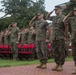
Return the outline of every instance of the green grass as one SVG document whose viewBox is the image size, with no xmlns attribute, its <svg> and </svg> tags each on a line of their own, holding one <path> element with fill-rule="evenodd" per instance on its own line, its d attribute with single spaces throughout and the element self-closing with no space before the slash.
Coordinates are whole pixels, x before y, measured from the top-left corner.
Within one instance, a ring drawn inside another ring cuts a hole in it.
<svg viewBox="0 0 76 75">
<path fill-rule="evenodd" d="M 0 59 L 0 67 L 4 67 L 17 66 L 28 65 L 35 64 L 39 64 L 39 60 L 28 60 L 30 61 L 26 60 L 25 61 L 21 61 L 17 60 L 19 61 L 9 60 L 4 60 Z M 67 59 L 66 57 L 66 61 L 72 61 L 72 57 L 68 57 Z M 49 63 L 54 62 L 54 60 L 53 59 L 49 59 L 48 62 Z"/>
</svg>

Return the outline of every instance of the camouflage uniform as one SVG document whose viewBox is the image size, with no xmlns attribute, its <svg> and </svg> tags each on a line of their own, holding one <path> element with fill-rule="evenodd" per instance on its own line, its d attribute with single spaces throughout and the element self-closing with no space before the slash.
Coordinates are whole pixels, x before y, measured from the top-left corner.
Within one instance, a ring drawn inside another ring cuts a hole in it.
<svg viewBox="0 0 76 75">
<path fill-rule="evenodd" d="M 35 33 L 34 35 L 35 29 L 30 29 L 29 28 L 27 37 L 28 45 L 34 44 L 35 46 Z M 35 57 L 35 51 L 36 53 L 35 48 L 32 49 L 31 47 L 30 51 L 32 52 L 31 58 L 34 59 Z"/>
<path fill-rule="evenodd" d="M 75 63 L 75 67 L 76 65 L 76 16 L 72 16 L 74 17 L 69 17 L 68 20 L 68 22 L 71 26 L 71 37 L 72 47 L 72 51 L 73 59 Z"/>
<path fill-rule="evenodd" d="M 0 36 L 0 45 L 2 43 L 1 40 L 1 33 Z"/>
<path fill-rule="evenodd" d="M 27 44 L 27 32 L 22 32 L 20 33 L 21 35 L 21 42 L 19 43 L 23 44 Z"/>
<path fill-rule="evenodd" d="M 8 40 L 8 35 L 4 34 L 3 39 L 4 37 L 4 45 L 8 45 L 9 38 Z"/>
<path fill-rule="evenodd" d="M 60 14 L 60 16 L 56 16 L 50 17 L 50 20 L 54 21 L 52 23 L 52 28 L 53 26 L 52 31 L 51 42 L 52 46 L 51 46 L 54 57 L 55 61 L 55 63 L 59 65 L 63 65 L 65 61 L 66 51 L 67 53 L 66 48 L 64 37 L 64 32 L 65 28 L 63 23 L 62 22 L 62 21 L 64 17 L 64 15 Z"/>
<path fill-rule="evenodd" d="M 46 41 L 46 33 L 48 25 L 48 24 L 45 20 L 39 21 L 41 20 L 37 21 L 34 23 L 34 25 L 36 32 L 36 49 L 37 55 L 41 63 L 42 63 L 46 64 L 47 62 L 47 55 L 46 44 L 45 39 Z"/>
<path fill-rule="evenodd" d="M 18 50 L 16 42 L 18 41 L 17 38 L 18 40 L 18 35 L 19 31 L 20 31 L 18 27 L 11 27 L 10 31 L 11 29 L 10 40 L 10 44 L 12 48 L 13 58 L 14 59 L 15 57 L 15 60 L 18 56 Z"/>
<path fill-rule="evenodd" d="M 34 44 L 35 42 L 35 35 L 33 33 L 34 30 L 29 29 L 27 37 L 28 41 L 27 39 L 28 43 L 29 44 Z"/>
<path fill-rule="evenodd" d="M 0 32 L 0 44 L 3 44 L 3 36 Z"/>
</svg>

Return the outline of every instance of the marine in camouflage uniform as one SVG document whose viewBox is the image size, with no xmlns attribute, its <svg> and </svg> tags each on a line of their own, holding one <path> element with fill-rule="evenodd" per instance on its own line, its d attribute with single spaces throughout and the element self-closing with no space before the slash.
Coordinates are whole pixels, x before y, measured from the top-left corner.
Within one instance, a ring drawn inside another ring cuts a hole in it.
<svg viewBox="0 0 76 75">
<path fill-rule="evenodd" d="M 36 50 L 38 58 L 40 61 L 40 65 L 36 67 L 38 68 L 42 68 L 43 69 L 47 67 L 46 65 L 47 61 L 47 55 L 46 44 L 45 40 L 46 42 L 46 33 L 48 25 L 48 24 L 43 18 L 44 14 L 40 13 L 38 15 L 33 18 L 30 22 L 30 26 L 31 24 L 34 20 L 33 27 L 34 25 L 34 27 L 36 31 Z M 38 21 L 34 21 L 37 17 L 38 17 L 39 20 Z"/>
<path fill-rule="evenodd" d="M 5 43 L 3 41 L 3 33 L 5 32 L 1 31 L 0 34 L 0 44 L 1 44 Z"/>
<path fill-rule="evenodd" d="M 35 29 L 32 27 L 30 27 L 30 30 L 29 28 L 27 38 L 28 44 L 35 44 Z"/>
<path fill-rule="evenodd" d="M 35 37 L 36 33 L 34 32 L 36 32 L 34 28 L 35 27 L 30 27 L 29 31 L 28 29 L 27 41 L 28 45 L 30 45 L 34 44 L 35 46 L 35 40 L 36 38 Z M 32 52 L 31 59 L 34 59 L 35 57 L 35 52 L 36 54 L 35 48 L 32 49 L 31 47 L 30 51 Z"/>
<path fill-rule="evenodd" d="M 19 41 L 18 36 L 20 31 L 18 27 L 17 26 L 16 27 L 17 23 L 12 23 L 11 26 L 13 26 L 8 28 L 10 31 L 10 44 L 12 48 L 13 60 L 16 60 L 18 57 L 18 52 L 17 43 L 15 42 Z"/>
<path fill-rule="evenodd" d="M 28 33 L 27 29 L 24 29 L 20 34 L 21 38 L 20 42 L 22 45 L 27 44 L 27 31 Z"/>
<path fill-rule="evenodd" d="M 2 40 L 1 42 L 2 39 L 2 36 L 0 31 L 0 44 L 2 44 Z"/>
<path fill-rule="evenodd" d="M 8 32 L 8 30 L 6 29 L 4 34 L 3 37 L 4 41 L 4 45 L 8 45 L 9 43 Z"/>
<path fill-rule="evenodd" d="M 62 66 L 64 65 L 65 59 L 67 53 L 65 41 L 64 39 L 65 35 L 64 36 L 65 29 L 65 25 L 63 23 L 64 15 L 63 15 L 59 12 L 62 12 L 60 10 L 62 9 L 58 6 L 55 7 L 55 12 L 57 16 L 52 16 L 50 17 L 50 13 L 51 15 L 54 10 L 48 14 L 47 18 L 48 20 L 49 16 L 51 21 L 52 21 L 52 29 L 51 42 L 51 49 L 53 53 L 55 64 L 56 62 L 56 66 L 51 70 L 56 71 L 62 71 L 63 70 Z"/>
<path fill-rule="evenodd" d="M 73 11 L 72 11 L 65 17 L 64 22 L 68 21 L 67 22 L 69 23 L 67 24 L 71 26 L 71 37 L 72 49 L 72 54 L 75 65 L 75 71 L 71 73 L 76 74 L 76 7 L 74 7 Z M 70 17 L 69 16 L 71 15 L 74 14 L 74 16 Z"/>
</svg>

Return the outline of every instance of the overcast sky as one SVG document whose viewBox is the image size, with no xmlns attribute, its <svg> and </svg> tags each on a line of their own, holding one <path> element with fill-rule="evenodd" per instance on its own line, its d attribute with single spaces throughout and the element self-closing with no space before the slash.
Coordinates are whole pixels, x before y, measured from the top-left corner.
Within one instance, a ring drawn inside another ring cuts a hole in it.
<svg viewBox="0 0 76 75">
<path fill-rule="evenodd" d="M 56 6 L 56 5 L 64 3 L 70 1 L 68 0 L 45 0 L 45 3 L 46 11 L 50 12 L 51 11 L 55 8 L 53 7 Z M 0 11 L 0 16 L 1 18 L 4 14 L 5 13 L 1 13 Z M 0 4 L 0 10 L 2 7 L 0 2 Z M 0 0 L 1 1 L 3 0 Z M 54 14 L 53 13 L 53 15 L 54 15 Z"/>
</svg>

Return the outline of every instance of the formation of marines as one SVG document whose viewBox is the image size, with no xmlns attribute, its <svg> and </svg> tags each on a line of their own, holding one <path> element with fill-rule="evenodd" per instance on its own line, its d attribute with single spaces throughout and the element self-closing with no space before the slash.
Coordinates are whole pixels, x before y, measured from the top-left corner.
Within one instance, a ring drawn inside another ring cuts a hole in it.
<svg viewBox="0 0 76 75">
<path fill-rule="evenodd" d="M 48 23 L 47 23 L 43 17 L 44 17 L 44 14 L 42 13 L 38 14 L 38 15 L 33 17 L 29 24 L 29 25 L 34 27 L 36 30 L 36 48 L 37 48 L 36 50 L 38 57 L 40 61 L 40 65 L 37 66 L 37 68 L 41 68 L 43 69 L 47 68 L 47 64 L 46 66 L 47 60 L 47 54 L 45 50 L 46 48 L 45 43 L 50 41 L 51 45 L 51 49 L 54 57 L 54 62 L 55 60 L 56 66 L 51 70 L 56 71 L 61 71 L 63 70 L 63 66 L 65 62 L 65 58 L 67 57 L 68 53 L 68 42 L 67 44 L 68 40 L 68 31 L 69 33 L 68 28 L 68 26 L 71 25 L 71 36 L 72 50 L 72 54 L 75 65 L 76 67 L 76 7 L 74 7 L 73 11 L 72 11 L 66 16 L 65 17 L 62 13 L 61 7 L 60 6 L 56 6 L 54 10 L 52 11 L 46 16 L 46 20 L 48 19 L 52 21 L 52 27 L 49 27 Z M 49 16 L 55 11 L 56 16 Z M 72 72 L 72 74 L 76 74 L 76 68 L 74 72 Z M 46 36 L 46 34 L 47 30 L 48 32 Z M 35 20 L 38 19 L 37 21 Z"/>
<path fill-rule="evenodd" d="M 35 30 L 33 27 L 28 28 L 24 28 L 20 30 L 17 26 L 17 24 L 18 23 L 14 22 L 13 23 L 12 22 L 10 26 L 9 24 L 9 27 L 3 31 L 0 32 L 0 44 L 4 45 L 8 45 L 11 46 L 12 51 L 13 55 L 13 60 L 17 60 L 18 58 L 18 44 L 24 45 L 25 44 L 34 44 L 35 42 L 35 32 L 34 34 Z"/>
<path fill-rule="evenodd" d="M 68 34 L 68 25 L 71 25 L 71 35 L 72 51 L 73 59 L 75 63 L 75 67 L 76 65 L 76 45 L 75 47 L 76 43 L 76 7 L 74 7 L 73 11 L 72 11 L 66 16 L 65 16 L 61 13 L 62 11 L 61 12 L 61 8 L 60 6 L 56 6 L 54 10 L 49 13 L 46 17 L 46 20 L 44 18 L 44 13 L 41 12 L 37 14 L 37 15 L 33 17 L 29 23 L 30 28 L 24 28 L 20 30 L 17 26 L 17 23 L 13 23 L 4 31 L 0 32 L 0 43 L 6 44 L 10 44 L 12 47 L 13 55 L 13 59 L 16 59 L 18 56 L 17 44 L 19 43 L 23 44 L 27 43 L 30 44 L 32 43 L 36 45 L 36 50 L 37 56 L 40 62 L 40 64 L 36 67 L 39 68 L 43 69 L 47 68 L 47 63 L 48 57 L 47 59 L 46 43 L 49 42 L 50 42 L 51 46 L 51 48 L 54 58 L 54 62 L 55 60 L 56 66 L 51 70 L 56 71 L 61 71 L 63 70 L 63 66 L 65 62 L 65 58 L 66 58 L 68 54 L 67 45 L 69 45 L 65 42 L 67 42 Z M 52 21 L 52 26 L 49 26 L 48 22 L 46 21 L 48 19 Z M 55 11 L 56 16 L 49 16 Z M 71 74 L 76 74 L 76 68 L 75 71 Z"/>
</svg>

